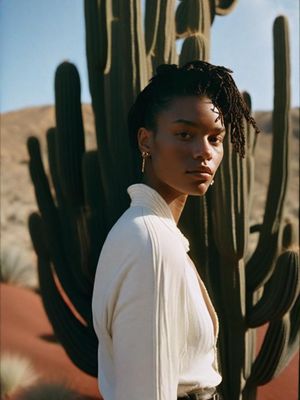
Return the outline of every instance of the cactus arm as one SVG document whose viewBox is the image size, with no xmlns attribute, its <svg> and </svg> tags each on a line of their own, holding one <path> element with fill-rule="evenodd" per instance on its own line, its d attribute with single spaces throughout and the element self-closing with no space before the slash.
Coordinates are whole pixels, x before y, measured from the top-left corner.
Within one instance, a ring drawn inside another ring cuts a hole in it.
<svg viewBox="0 0 300 400">
<path fill-rule="evenodd" d="M 34 136 L 28 138 L 27 142 L 27 146 L 30 158 L 29 163 L 29 169 L 31 178 L 34 185 L 35 193 L 38 206 L 43 216 L 49 221 L 53 220 L 53 229 L 57 224 L 57 211 L 54 203 L 49 184 L 44 168 L 41 156 L 40 145 L 39 140 Z"/>
<path fill-rule="evenodd" d="M 58 173 L 65 202 L 71 207 L 80 207 L 83 203 L 83 187 L 81 169 L 81 161 L 85 148 L 83 124 L 81 108 L 80 93 L 80 81 L 78 72 L 75 66 L 67 62 L 63 62 L 57 69 L 55 75 L 55 95 L 56 127 L 57 133 L 56 137 Z"/>
<path fill-rule="evenodd" d="M 77 283 L 79 289 L 83 291 L 83 293 L 89 293 L 92 286 L 91 276 L 88 271 L 90 266 L 88 262 L 89 258 L 90 246 L 87 229 L 84 216 L 85 211 L 83 207 L 75 207 L 75 210 L 69 206 L 68 212 L 66 211 L 70 202 L 66 202 L 65 197 L 62 192 L 60 178 L 58 174 L 57 161 L 57 148 L 56 144 L 57 140 L 57 131 L 53 129 L 47 133 L 48 152 L 50 171 L 55 190 L 58 207 L 58 211 L 60 226 L 60 236 L 66 259 L 65 262 L 70 265 Z M 76 201 L 71 201 L 76 205 Z M 68 154 L 72 155 L 72 151 Z"/>
<path fill-rule="evenodd" d="M 86 215 L 90 241 L 90 254 L 89 258 L 90 276 L 94 277 L 99 255 L 103 244 L 107 235 L 108 229 L 107 219 L 105 207 L 100 205 L 103 204 L 104 192 L 101 182 L 101 178 L 99 166 L 99 161 L 96 149 L 95 151 L 87 151 L 83 157 L 82 164 L 84 187 L 86 210 L 87 215 Z M 97 186 L 94 182 L 98 182 Z"/>
<path fill-rule="evenodd" d="M 211 190 L 211 194 L 213 225 L 213 233 L 218 251 L 223 250 L 226 254 L 226 259 L 232 258 L 232 248 L 233 250 L 233 254 L 236 253 L 234 225 L 234 205 L 232 201 L 233 195 L 233 174 L 231 166 L 231 148 L 228 142 L 228 134 L 226 134 L 226 138 L 224 141 L 224 157 L 221 165 L 214 179 L 215 183 Z M 224 213 L 224 209 L 228 206 L 229 208 L 228 212 Z M 223 235 L 223 229 L 225 229 L 227 233 Z M 221 225 L 218 226 L 219 222 Z"/>
<path fill-rule="evenodd" d="M 84 216 L 84 199 L 82 175 L 82 159 L 85 149 L 84 133 L 80 97 L 80 81 L 78 72 L 75 66 L 67 61 L 58 66 L 55 76 L 56 127 L 56 145 L 55 149 L 56 155 L 57 170 L 61 189 L 63 194 L 63 206 L 59 208 L 64 249 L 67 263 L 70 265 L 75 279 L 80 290 L 88 296 L 92 288 L 92 283 L 88 273 L 88 267 L 89 241 L 87 229 Z"/>
<path fill-rule="evenodd" d="M 153 56 L 154 47 L 156 42 L 158 26 L 159 19 L 159 15 L 160 7 L 159 9 L 160 1 L 158 0 L 146 0 L 145 5 L 145 38 L 146 52 L 147 56 Z"/>
<path fill-rule="evenodd" d="M 299 350 L 300 328 L 300 300 L 298 298 L 289 314 L 285 314 L 283 318 L 272 322 L 269 327 L 260 351 L 255 361 L 249 381 L 250 385 L 254 380 L 256 385 L 264 385 L 279 374 L 288 364 L 295 353 L 295 352 Z"/>
<path fill-rule="evenodd" d="M 289 141 L 290 131 L 290 118 L 289 114 L 290 106 L 290 69 L 287 19 L 281 16 L 276 18 L 273 31 L 274 37 L 274 76 L 275 80 L 273 122 L 273 131 L 274 135 L 273 139 L 270 183 L 268 189 L 265 212 L 264 218 L 258 244 L 255 252 L 248 262 L 247 269 L 247 282 L 248 290 L 253 292 L 268 280 L 274 266 L 274 259 L 278 251 L 280 230 L 282 222 L 283 209 L 288 179 Z"/>
<path fill-rule="evenodd" d="M 111 218 L 110 225 L 112 225 L 129 204 L 129 198 L 125 189 L 134 181 L 138 162 L 136 152 L 132 150 L 129 141 L 126 116 L 130 106 L 139 92 L 146 83 L 147 70 L 144 37 L 141 22 L 141 6 L 139 0 L 131 0 L 129 4 L 120 1 L 119 8 L 119 19 L 113 22 L 112 67 L 109 75 L 105 79 L 105 93 L 108 105 L 107 110 L 110 120 L 107 133 L 108 154 L 103 154 L 103 149 L 99 148 L 100 172 L 107 177 L 103 182 L 107 201 L 105 205 Z M 106 157 L 110 157 L 109 164 L 102 161 Z"/>
<path fill-rule="evenodd" d="M 84 2 L 85 11 L 86 33 L 86 44 L 88 60 L 88 65 L 90 61 L 90 67 L 96 66 L 105 73 L 109 72 L 111 65 L 111 42 L 112 32 L 111 25 L 113 18 L 113 14 L 111 0 L 89 0 Z M 93 80 L 90 82 L 90 90 L 94 89 L 96 75 L 93 73 L 88 77 Z"/>
<path fill-rule="evenodd" d="M 246 165 L 245 160 L 241 160 L 237 154 L 232 149 L 228 132 L 224 141 L 224 157 L 221 165 L 215 177 L 215 185 L 211 188 L 212 200 L 213 234 L 216 245 L 221 256 L 227 260 L 232 260 L 234 263 L 243 257 L 244 251 L 247 243 L 248 227 L 248 214 L 247 197 L 245 191 L 247 194 L 247 178 L 244 170 Z"/>
<path fill-rule="evenodd" d="M 171 55 L 173 52 L 172 48 L 175 41 L 176 34 L 175 33 L 175 21 L 174 17 L 175 7 L 175 0 L 162 0 L 160 3 L 159 18 L 155 45 L 153 49 L 154 55 L 152 59 L 153 69 L 155 72 L 156 67 L 161 64 L 166 63 L 172 63 L 177 62 L 173 59 L 171 59 Z"/>
<path fill-rule="evenodd" d="M 286 314 L 284 318 L 271 322 L 266 333 L 263 343 L 252 368 L 251 373 L 246 386 L 260 386 L 266 384 L 274 377 L 277 367 L 288 343 L 290 327 L 289 321 Z"/>
<path fill-rule="evenodd" d="M 124 106 L 127 108 L 121 109 L 126 116 L 129 108 L 129 107 L 134 101 L 137 95 L 144 87 L 147 83 L 148 80 L 146 64 L 146 53 L 145 40 L 142 27 L 141 8 L 140 0 L 130 0 L 130 6 L 125 2 L 121 2 L 121 15 L 120 19 L 121 23 L 120 27 L 119 38 L 118 38 L 122 44 L 122 49 L 117 49 L 123 59 L 124 74 L 121 75 L 121 81 L 126 89 L 123 94 L 124 98 Z"/>
<path fill-rule="evenodd" d="M 40 287 L 43 297 L 43 303 L 58 339 L 62 344 L 66 352 L 73 362 L 87 373 L 97 377 L 97 350 L 98 342 L 92 326 L 87 325 L 85 322 L 76 317 L 65 301 L 56 285 L 51 267 L 50 259 L 44 241 L 44 235 L 42 221 L 40 217 L 37 213 L 32 213 L 29 218 L 29 228 L 35 250 L 38 256 L 38 268 Z"/>
<path fill-rule="evenodd" d="M 176 26 L 176 32 L 177 38 L 185 38 L 200 31 L 201 29 L 201 4 L 202 2 L 198 0 L 182 0 L 179 4 L 176 10 L 175 18 Z"/>
<path fill-rule="evenodd" d="M 216 14 L 220 16 L 224 16 L 228 14 L 233 11 L 236 6 L 238 2 L 238 0 L 215 0 L 216 6 L 215 5 L 215 10 Z"/>
<path fill-rule="evenodd" d="M 289 314 L 288 314 L 290 326 L 290 333 L 288 342 L 286 345 L 285 350 L 282 355 L 274 372 L 274 376 L 279 375 L 283 369 L 287 366 L 292 358 L 295 354 L 295 353 L 299 351 L 300 341 L 300 295 L 298 298 Z"/>
<path fill-rule="evenodd" d="M 199 60 L 208 61 L 209 56 L 208 53 L 208 46 L 206 38 L 202 33 L 198 33 L 188 37 L 184 40 L 183 44 L 179 58 L 179 65 L 182 66 L 186 63 L 191 60 Z"/>
<path fill-rule="evenodd" d="M 88 72 L 89 83 L 89 87 L 92 99 L 92 105 L 94 111 L 98 145 L 104 146 L 106 143 L 106 116 L 105 111 L 106 109 L 104 93 L 104 71 L 110 70 L 111 58 L 111 23 L 112 19 L 111 4 L 110 0 L 105 1 L 97 0 L 84 0 L 86 36 L 86 48 Z"/>
<path fill-rule="evenodd" d="M 111 70 L 112 55 L 111 51 L 113 47 L 112 40 L 113 30 L 112 21 L 112 8 L 111 1 L 85 0 L 84 5 L 86 40 L 86 49 L 88 73 L 89 85 L 92 101 L 92 106 L 95 118 L 96 136 L 98 148 L 101 148 L 101 156 L 99 153 L 99 159 L 101 167 L 101 179 L 103 183 L 105 196 L 104 199 L 105 207 L 109 207 L 111 200 L 109 194 L 111 180 L 114 176 L 113 171 L 112 159 L 108 144 L 107 132 L 109 128 L 107 114 L 109 102 L 105 95 L 105 86 L 104 71 Z M 105 10 L 110 10 L 110 14 L 106 15 Z"/>
<path fill-rule="evenodd" d="M 297 342 L 297 336 L 299 339 L 300 332 L 300 295 L 299 295 L 292 309 L 289 314 L 291 327 L 291 332 L 289 342 L 290 344 L 297 343 L 299 348 L 299 340 Z"/>
<path fill-rule="evenodd" d="M 73 272 L 76 277 L 79 287 L 85 292 L 91 290 L 92 281 L 90 277 L 95 275 L 89 273 L 90 267 L 88 254 L 90 250 L 90 244 L 88 238 L 87 228 L 82 207 L 78 208 L 72 219 L 75 221 L 70 221 L 70 219 L 66 218 L 64 210 L 66 209 L 66 202 L 62 192 L 60 179 L 57 166 L 57 151 L 56 140 L 57 131 L 54 129 L 50 129 L 47 134 L 48 153 L 49 163 L 52 180 L 55 190 L 61 229 L 60 229 L 64 244 L 67 262 L 72 266 Z M 76 244 L 72 251 L 69 250 L 73 242 Z M 70 252 L 71 254 L 71 258 L 67 257 Z"/>
<path fill-rule="evenodd" d="M 299 257 L 297 252 L 287 251 L 282 254 L 278 257 L 274 271 L 270 279 L 265 286 L 263 295 L 259 301 L 250 309 L 248 311 L 248 319 L 247 317 L 248 326 L 252 328 L 265 324 L 265 323 L 282 317 L 293 305 L 299 293 L 300 288 L 299 269 Z"/>
<path fill-rule="evenodd" d="M 201 1 L 199 0 L 182 0 L 176 10 L 176 29 L 177 37 L 185 38 L 182 48 L 179 61 L 181 66 L 189 61 L 198 59 L 208 61 L 209 57 L 210 39 L 211 15 L 211 6 L 208 0 Z"/>
<path fill-rule="evenodd" d="M 283 231 L 282 238 L 282 251 L 293 248 L 295 246 L 296 246 L 297 241 L 296 237 L 297 237 L 296 233 L 295 226 L 289 219 L 286 219 L 285 224 Z"/>
<path fill-rule="evenodd" d="M 53 186 L 55 191 L 56 201 L 58 207 L 63 207 L 64 202 L 62 189 L 59 180 L 59 176 L 57 166 L 57 161 L 56 156 L 57 158 L 56 145 L 56 129 L 54 128 L 49 128 L 46 135 L 48 154 L 48 162 Z"/>
<path fill-rule="evenodd" d="M 251 211 L 253 197 L 252 193 L 252 189 L 254 184 L 255 166 L 255 161 L 254 156 L 255 146 L 257 135 L 254 129 L 251 124 L 247 123 L 245 127 L 246 137 L 246 149 L 247 147 L 246 158 L 247 167 L 246 169 L 247 173 L 248 187 L 248 207 Z M 243 92 L 242 95 L 245 102 L 247 106 L 250 111 L 252 110 L 252 102 L 250 94 L 247 92 Z M 251 233 L 251 228 L 250 231 Z"/>
<path fill-rule="evenodd" d="M 99 160 L 97 157 L 97 150 L 89 150 L 83 155 L 82 164 L 83 177 L 85 200 L 85 204 L 88 209 L 92 212 L 101 211 L 101 217 L 99 221 L 101 224 L 105 224 L 105 211 L 104 207 L 99 207 L 103 201 L 104 191 L 103 187 L 101 183 L 101 177 L 99 165 Z M 97 185 L 94 183 L 97 182 Z"/>
<path fill-rule="evenodd" d="M 59 228 L 60 224 L 60 220 L 57 208 L 55 206 L 51 193 L 48 180 L 45 173 L 41 157 L 40 148 L 38 139 L 34 137 L 30 137 L 27 142 L 28 150 L 30 155 L 29 168 L 35 191 L 36 198 L 43 221 L 48 240 L 48 245 L 51 256 L 51 259 L 55 266 L 58 277 L 68 296 L 74 304 L 79 313 L 83 316 L 85 316 L 88 303 L 88 298 L 80 292 L 74 275 L 74 271 L 70 268 L 65 258 L 63 246 L 62 247 L 63 239 Z"/>
<path fill-rule="evenodd" d="M 176 31 L 177 37 L 182 38 L 186 38 L 197 33 L 201 32 L 207 38 L 209 46 L 209 42 L 211 21 L 211 6 L 209 0 L 182 0 L 178 6 L 176 12 L 175 16 L 176 26 Z"/>
<path fill-rule="evenodd" d="M 95 120 L 97 145 L 101 152 L 99 150 L 99 158 L 101 170 L 101 178 L 104 188 L 105 197 L 104 198 L 104 205 L 107 209 L 110 216 L 112 198 L 109 196 L 111 185 L 114 185 L 114 172 L 112 156 L 109 148 L 108 139 L 109 123 L 108 112 L 110 112 L 109 105 L 109 98 L 105 94 L 105 78 L 110 73 L 113 60 L 112 48 L 114 48 L 113 37 L 113 32 L 114 24 L 113 15 L 116 11 L 111 0 L 104 1 L 102 0 L 84 0 L 84 7 L 86 38 L 86 47 L 89 87 L 92 100 L 92 104 Z M 112 214 L 111 220 L 116 217 Z"/>
<path fill-rule="evenodd" d="M 201 15 L 199 19 L 201 24 L 200 26 L 200 30 L 204 35 L 206 37 L 207 43 L 207 54 L 208 52 L 207 60 L 209 59 L 210 43 L 210 39 L 211 27 L 212 19 L 210 1 L 208 0 L 203 0 L 205 1 L 201 1 Z"/>
</svg>

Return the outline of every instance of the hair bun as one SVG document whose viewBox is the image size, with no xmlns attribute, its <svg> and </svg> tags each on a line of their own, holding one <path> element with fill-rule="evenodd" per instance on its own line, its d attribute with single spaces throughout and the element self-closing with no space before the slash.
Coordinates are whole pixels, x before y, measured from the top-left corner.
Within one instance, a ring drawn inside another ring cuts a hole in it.
<svg viewBox="0 0 300 400">
<path fill-rule="evenodd" d="M 178 66 L 175 64 L 160 64 L 156 69 L 156 74 L 159 75 L 170 73 L 174 72 L 178 70 Z"/>
</svg>

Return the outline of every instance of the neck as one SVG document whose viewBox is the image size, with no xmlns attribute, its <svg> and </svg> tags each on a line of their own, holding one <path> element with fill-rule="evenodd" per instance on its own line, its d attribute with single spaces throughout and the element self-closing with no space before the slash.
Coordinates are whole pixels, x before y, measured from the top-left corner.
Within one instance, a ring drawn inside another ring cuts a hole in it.
<svg viewBox="0 0 300 400">
<path fill-rule="evenodd" d="M 168 205 L 172 213 L 174 219 L 177 224 L 184 208 L 188 196 L 187 194 L 183 194 L 174 190 L 174 189 L 163 183 L 154 182 L 148 178 L 144 175 L 144 176 L 141 182 L 149 186 L 158 192 Z"/>
<path fill-rule="evenodd" d="M 175 220 L 175 221 L 177 225 L 185 205 L 187 199 L 187 195 L 183 194 L 173 200 L 172 202 L 168 203 L 169 206 L 171 210 L 173 216 Z"/>
</svg>

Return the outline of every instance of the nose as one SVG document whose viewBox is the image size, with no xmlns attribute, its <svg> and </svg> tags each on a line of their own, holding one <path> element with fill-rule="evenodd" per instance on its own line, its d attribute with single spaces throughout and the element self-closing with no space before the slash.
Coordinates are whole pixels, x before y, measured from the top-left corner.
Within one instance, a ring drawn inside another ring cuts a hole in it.
<svg viewBox="0 0 300 400">
<path fill-rule="evenodd" d="M 209 160 L 213 157 L 212 156 L 211 146 L 207 138 L 203 137 L 193 143 L 194 144 L 193 149 L 193 159 L 198 160 L 196 159 Z"/>
</svg>

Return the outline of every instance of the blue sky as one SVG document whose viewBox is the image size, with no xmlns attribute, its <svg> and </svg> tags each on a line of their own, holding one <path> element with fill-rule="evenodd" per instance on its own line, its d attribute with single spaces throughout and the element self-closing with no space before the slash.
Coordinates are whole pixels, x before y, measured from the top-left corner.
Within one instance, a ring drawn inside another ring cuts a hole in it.
<svg viewBox="0 0 300 400">
<path fill-rule="evenodd" d="M 82 87 L 82 102 L 90 102 L 87 78 L 85 47 L 83 0 L 0 0 L 0 48 L 1 52 L 0 73 L 0 83 L 1 87 L 0 108 L 2 112 L 38 105 L 54 104 L 54 73 L 60 62 L 67 60 L 73 62 L 79 70 Z M 234 77 L 240 89 L 250 91 L 254 110 L 269 110 L 273 108 L 273 74 L 272 25 L 276 15 L 283 14 L 289 18 L 290 30 L 292 76 L 292 106 L 299 106 L 299 0 L 239 0 L 237 7 L 232 13 L 224 17 L 216 17 L 212 28 L 211 61 L 213 63 L 230 67 L 234 72 Z"/>
</svg>

